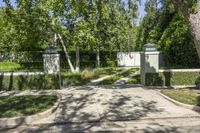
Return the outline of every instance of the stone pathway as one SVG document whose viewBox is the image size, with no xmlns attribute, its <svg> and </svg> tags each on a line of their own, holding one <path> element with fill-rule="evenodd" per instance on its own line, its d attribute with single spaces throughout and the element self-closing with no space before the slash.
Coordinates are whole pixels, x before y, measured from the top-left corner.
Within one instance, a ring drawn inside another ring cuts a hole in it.
<svg viewBox="0 0 200 133">
<path fill-rule="evenodd" d="M 139 87 L 135 87 L 129 86 L 123 85 L 125 86 L 95 86 L 79 87 L 75 88 L 73 87 L 61 90 L 56 90 L 57 93 L 61 94 L 62 98 L 59 108 L 57 109 L 55 113 L 47 118 L 40 120 L 34 122 L 33 125 L 23 125 L 15 129 L 4 131 L 5 132 L 22 132 L 26 133 L 31 132 L 85 132 L 103 132 L 107 131 L 112 132 L 157 132 L 161 131 L 168 132 L 183 131 L 194 130 L 194 132 L 199 131 L 200 133 L 200 114 L 196 112 L 183 108 L 172 103 L 160 96 L 156 91 Z"/>
<path fill-rule="evenodd" d="M 126 77 L 124 77 L 118 80 L 114 83 L 111 85 L 124 85 L 126 82 L 127 81 L 132 77 L 137 75 L 140 74 L 140 71 L 137 71 L 133 74 L 131 74 Z"/>
<path fill-rule="evenodd" d="M 114 74 L 102 77 L 98 79 L 93 80 L 89 83 L 86 85 L 91 86 L 98 85 L 100 82 L 106 79 L 110 78 L 119 74 L 121 74 L 129 70 L 130 69 L 132 69 L 132 67 L 124 67 L 124 70 L 123 70 L 119 72 L 117 72 Z"/>
</svg>

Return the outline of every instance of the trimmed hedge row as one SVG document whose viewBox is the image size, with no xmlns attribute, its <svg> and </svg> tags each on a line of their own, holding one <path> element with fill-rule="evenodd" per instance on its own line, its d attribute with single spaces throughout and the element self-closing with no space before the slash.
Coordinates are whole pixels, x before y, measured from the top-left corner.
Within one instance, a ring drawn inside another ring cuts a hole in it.
<svg viewBox="0 0 200 133">
<path fill-rule="evenodd" d="M 0 91 L 4 91 L 19 90 L 40 90 L 59 89 L 59 76 L 57 75 L 31 75 L 27 76 L 21 75 L 19 76 L 0 76 Z M 85 79 L 80 75 L 82 74 L 72 74 L 68 73 L 70 74 L 61 74 L 61 86 L 68 86 L 81 85 L 85 84 L 91 80 L 89 79 Z"/>
<path fill-rule="evenodd" d="M 28 90 L 32 89 L 36 90 L 45 89 L 52 89 L 59 88 L 58 76 L 56 75 L 32 75 L 26 76 L 22 75 L 18 76 L 14 76 L 10 75 L 12 76 L 0 76 L 0 90 L 2 91 L 21 90 Z"/>
<path fill-rule="evenodd" d="M 7 55 L 3 57 L 7 57 L 9 55 L 13 55 L 15 58 L 11 60 L 12 59 L 1 59 L 0 57 L 0 61 L 7 61 L 18 62 L 23 68 L 30 69 L 42 69 L 43 67 L 43 60 L 42 55 L 45 53 L 42 51 L 28 51 L 26 52 L 7 53 L 0 53 L 0 55 Z M 80 64 L 81 68 L 90 67 L 92 68 L 95 67 L 96 61 L 96 53 L 95 51 L 81 50 L 80 53 Z M 116 66 L 117 64 L 117 51 L 110 51 L 102 50 L 104 51 L 100 51 L 100 57 L 101 65 L 102 67 L 111 66 Z M 61 63 L 61 67 L 65 69 L 68 69 L 69 67 L 66 60 L 66 56 L 63 51 L 59 51 Z M 71 57 L 72 64 L 75 64 L 76 55 L 76 51 L 69 51 L 70 59 Z"/>
<path fill-rule="evenodd" d="M 146 76 L 146 85 L 149 86 L 166 86 L 183 85 L 195 85 L 196 82 L 200 76 L 200 73 L 198 72 L 165 72 L 161 73 L 147 73 Z"/>
</svg>

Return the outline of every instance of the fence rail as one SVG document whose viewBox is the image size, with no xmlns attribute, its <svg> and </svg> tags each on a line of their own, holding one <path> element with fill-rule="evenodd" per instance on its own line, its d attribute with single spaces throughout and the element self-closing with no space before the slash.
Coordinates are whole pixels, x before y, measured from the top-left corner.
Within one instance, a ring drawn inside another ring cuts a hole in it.
<svg viewBox="0 0 200 133">
<path fill-rule="evenodd" d="M 159 72 L 200 72 L 200 69 L 159 69 L 158 73 Z"/>
<path fill-rule="evenodd" d="M 22 75 L 26 76 L 27 74 L 27 76 L 32 75 L 44 75 L 45 73 L 41 71 L 42 72 L 0 72 L 0 76 L 18 76 Z"/>
</svg>

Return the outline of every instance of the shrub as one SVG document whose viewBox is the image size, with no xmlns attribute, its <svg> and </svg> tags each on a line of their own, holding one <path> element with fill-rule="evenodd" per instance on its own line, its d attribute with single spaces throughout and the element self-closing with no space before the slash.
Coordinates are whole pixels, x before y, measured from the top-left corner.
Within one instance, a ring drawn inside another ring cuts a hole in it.
<svg viewBox="0 0 200 133">
<path fill-rule="evenodd" d="M 91 71 L 85 70 L 81 72 L 81 78 L 87 80 L 88 80 L 92 79 L 93 75 L 94 75 Z"/>
<path fill-rule="evenodd" d="M 198 79 L 199 75 L 199 73 L 197 72 L 166 72 L 162 73 L 147 73 L 146 76 L 146 85 L 149 86 L 164 86 L 162 85 L 166 86 L 181 85 L 194 85 L 198 82 L 196 80 Z"/>
<path fill-rule="evenodd" d="M 140 84 L 140 75 L 137 75 L 132 77 L 125 83 L 128 84 Z"/>
<path fill-rule="evenodd" d="M 198 77 L 195 82 L 196 88 L 199 89 L 200 89 L 200 77 Z"/>
<path fill-rule="evenodd" d="M 116 61 L 111 60 L 107 59 L 109 60 L 106 60 L 106 66 L 112 67 L 116 67 L 117 65 Z"/>
<path fill-rule="evenodd" d="M 12 76 L 5 76 L 1 75 L 0 78 L 0 90 L 5 90 L 9 91 L 14 90 L 29 90 L 33 89 L 35 90 L 52 89 L 58 89 L 59 87 L 58 76 L 56 75 L 31 75 L 27 76 L 23 75 L 17 76 L 10 75 Z"/>
<path fill-rule="evenodd" d="M 116 81 L 123 77 L 124 76 L 118 75 L 111 77 L 102 81 L 102 82 L 99 83 L 102 85 L 108 85 L 112 84 Z"/>
<path fill-rule="evenodd" d="M 4 72 L 7 71 L 15 71 L 20 69 L 21 67 L 22 66 L 18 63 L 14 62 L 0 62 L 0 71 Z"/>
<path fill-rule="evenodd" d="M 108 84 L 112 84 L 116 81 L 124 77 L 126 77 L 130 75 L 131 74 L 135 73 L 138 69 L 134 68 L 130 69 L 120 74 L 118 74 L 112 77 L 106 79 L 99 83 L 103 85 Z"/>
</svg>

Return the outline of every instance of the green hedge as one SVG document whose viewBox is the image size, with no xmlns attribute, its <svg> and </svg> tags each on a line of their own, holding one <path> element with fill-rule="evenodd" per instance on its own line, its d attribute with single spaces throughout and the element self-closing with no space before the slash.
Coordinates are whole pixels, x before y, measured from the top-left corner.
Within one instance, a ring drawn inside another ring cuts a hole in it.
<svg viewBox="0 0 200 133">
<path fill-rule="evenodd" d="M 55 89 L 59 89 L 59 76 L 57 75 L 34 75 L 24 76 L 20 75 L 22 76 L 0 76 L 0 91 L 4 91 L 19 90 L 40 90 Z M 91 80 L 88 78 L 88 79 L 86 78 L 82 75 L 78 73 L 77 74 L 67 73 L 62 73 L 61 76 L 61 86 L 65 87 L 68 86 L 82 85 L 87 83 Z"/>
<path fill-rule="evenodd" d="M 25 69 L 43 69 L 43 60 L 42 56 L 44 53 L 44 51 L 27 51 L 25 52 L 17 52 L 15 53 L 16 59 L 12 62 L 18 62 L 24 70 Z M 112 67 L 117 66 L 117 51 L 103 50 L 102 50 L 100 52 L 100 58 L 101 66 L 104 67 L 108 66 Z M 81 50 L 80 53 L 80 64 L 81 68 L 84 68 L 89 67 L 94 68 L 96 63 L 96 53 L 95 51 Z M 69 66 L 66 60 L 66 56 L 64 52 L 60 51 L 58 51 L 60 55 L 61 68 L 65 69 L 69 69 Z M 76 51 L 69 51 L 69 53 L 71 60 L 72 64 L 75 64 L 76 55 Z M 9 53 L 5 53 L 3 54 L 7 54 Z"/>
<path fill-rule="evenodd" d="M 0 62 L 0 72 L 7 71 L 15 71 L 21 69 L 22 66 L 18 63 L 14 62 Z"/>
<path fill-rule="evenodd" d="M 19 75 L 21 76 L 0 76 L 0 91 L 4 91 L 19 90 L 29 90 L 33 89 L 35 90 L 54 89 L 58 89 L 59 87 L 58 76 L 56 75 L 33 75 L 25 76 Z"/>
<path fill-rule="evenodd" d="M 36 90 L 55 89 L 59 89 L 59 76 L 57 75 L 39 75 L 19 76 L 2 76 L 1 74 L 0 79 L 0 91 L 23 90 Z M 74 86 L 80 85 L 84 85 L 90 82 L 90 80 L 96 79 L 106 75 L 109 75 L 117 72 L 122 70 L 122 68 L 116 68 L 111 67 L 107 68 L 101 68 L 81 71 L 80 73 L 73 73 L 66 71 L 61 72 L 61 87 Z"/>
<path fill-rule="evenodd" d="M 165 72 L 161 73 L 147 73 L 146 76 L 146 85 L 149 86 L 166 86 L 183 85 L 195 85 L 195 83 L 200 75 L 200 73 L 198 72 Z"/>
</svg>

